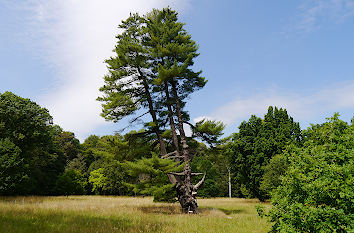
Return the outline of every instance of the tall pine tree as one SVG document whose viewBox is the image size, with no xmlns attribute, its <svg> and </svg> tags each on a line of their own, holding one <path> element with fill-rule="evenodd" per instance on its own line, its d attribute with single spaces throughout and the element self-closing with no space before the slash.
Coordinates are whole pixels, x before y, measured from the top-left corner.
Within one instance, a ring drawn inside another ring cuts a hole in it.
<svg viewBox="0 0 354 233">
<path fill-rule="evenodd" d="M 203 182 L 204 178 L 194 186 L 191 179 L 192 174 L 190 164 L 193 157 L 190 152 L 184 127 L 184 123 L 189 120 L 188 114 L 184 111 L 185 101 L 190 94 L 206 85 L 206 80 L 200 76 L 201 72 L 194 72 L 191 68 L 194 64 L 193 59 L 199 55 L 197 51 L 198 47 L 183 27 L 183 23 L 178 22 L 178 13 L 168 8 L 161 10 L 154 10 L 142 18 L 136 14 L 130 16 L 120 27 L 125 31 L 117 36 L 118 40 L 115 50 L 116 56 L 107 60 L 109 73 L 105 78 L 105 85 L 100 89 L 105 95 L 97 99 L 103 102 L 103 117 L 116 122 L 122 118 L 133 114 L 142 108 L 148 109 L 152 119 L 151 123 L 147 124 L 157 136 L 160 146 L 162 158 L 173 159 L 184 163 L 184 168 L 182 172 L 169 172 L 170 181 L 175 185 L 177 196 L 183 210 L 197 212 L 196 191 Z M 171 133 L 174 151 L 168 153 L 160 133 L 167 128 L 167 122 Z"/>
</svg>

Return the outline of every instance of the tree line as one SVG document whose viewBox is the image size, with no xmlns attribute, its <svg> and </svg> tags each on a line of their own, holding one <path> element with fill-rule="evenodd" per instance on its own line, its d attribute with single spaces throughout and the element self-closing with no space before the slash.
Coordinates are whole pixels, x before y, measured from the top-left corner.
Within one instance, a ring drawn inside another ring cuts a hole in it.
<svg viewBox="0 0 354 233">
<path fill-rule="evenodd" d="M 324 229 L 349 229 L 353 221 L 353 173 L 353 160 L 354 126 L 353 121 L 349 124 L 339 119 L 339 114 L 335 115 L 322 124 L 314 124 L 307 129 L 301 131 L 299 124 L 290 117 L 285 109 L 270 106 L 264 117 L 251 116 L 249 120 L 241 123 L 237 132 L 226 138 L 216 140 L 214 146 L 209 146 L 189 136 L 188 143 L 191 149 L 198 152 L 191 163 L 191 168 L 197 172 L 206 172 L 205 182 L 197 194 L 202 197 L 228 197 L 228 176 L 231 172 L 232 197 L 258 198 L 262 200 L 271 199 L 273 207 L 267 215 L 274 223 L 274 230 L 291 229 L 295 231 L 320 231 Z M 161 159 L 159 155 L 160 150 L 155 135 L 145 134 L 146 130 L 132 131 L 123 135 L 119 134 L 102 136 L 91 135 L 81 144 L 72 132 L 63 131 L 59 126 L 51 124 L 52 118 L 46 109 L 41 107 L 31 100 L 20 97 L 10 92 L 0 93 L 0 195 L 126 195 L 130 196 L 141 195 L 153 195 L 155 201 L 176 201 L 176 190 L 166 174 L 181 170 L 181 165 L 171 160 Z M 170 140 L 169 132 L 162 134 L 164 140 Z"/>
</svg>

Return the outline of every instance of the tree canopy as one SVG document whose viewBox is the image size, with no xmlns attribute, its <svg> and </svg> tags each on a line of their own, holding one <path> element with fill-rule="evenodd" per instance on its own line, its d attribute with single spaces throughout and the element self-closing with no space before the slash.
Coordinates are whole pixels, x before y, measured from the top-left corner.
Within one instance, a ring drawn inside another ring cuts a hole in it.
<svg viewBox="0 0 354 233">
<path fill-rule="evenodd" d="M 22 98 L 10 92 L 6 92 L 0 95 L 0 167 L 0 194 L 10 195 L 11 194 L 51 194 L 55 185 L 56 178 L 64 170 L 65 160 L 62 151 L 55 139 L 57 130 L 51 124 L 52 118 L 46 109 L 41 107 L 31 100 Z"/>
</svg>

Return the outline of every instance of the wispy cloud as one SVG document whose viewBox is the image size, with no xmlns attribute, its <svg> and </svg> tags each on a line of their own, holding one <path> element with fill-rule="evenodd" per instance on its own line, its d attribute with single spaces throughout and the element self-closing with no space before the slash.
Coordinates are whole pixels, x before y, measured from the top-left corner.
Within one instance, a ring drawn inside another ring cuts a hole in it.
<svg viewBox="0 0 354 233">
<path fill-rule="evenodd" d="M 354 0 L 304 0 L 298 8 L 297 14 L 290 26 L 287 27 L 287 31 L 291 31 L 310 32 L 320 28 L 329 23 L 340 23 L 344 21 L 348 18 L 354 16 Z"/>
<path fill-rule="evenodd" d="M 106 123 L 99 115 L 101 110 L 100 105 L 95 99 L 99 96 L 98 89 L 103 83 L 103 75 L 107 72 L 103 61 L 111 56 L 118 32 L 117 26 L 124 19 L 128 17 L 130 12 L 146 13 L 152 9 L 170 6 L 180 11 L 189 7 L 189 0 L 132 0 L 128 1 L 118 0 L 89 0 L 85 1 L 65 0 L 58 1 L 54 0 L 28 0 L 26 5 L 31 14 L 29 29 L 32 38 L 30 42 L 37 51 L 37 55 L 49 65 L 54 70 L 56 81 L 55 85 L 39 97 L 41 105 L 46 106 L 54 117 L 54 121 L 65 129 L 75 132 L 81 139 L 98 127 Z"/>
<path fill-rule="evenodd" d="M 339 112 L 343 110 L 353 110 L 354 115 L 354 81 L 351 81 L 330 87 L 307 94 L 301 93 L 291 93 L 273 89 L 265 91 L 257 95 L 242 99 L 236 99 L 222 106 L 215 111 L 205 116 L 201 116 L 194 119 L 195 122 L 204 118 L 222 121 L 229 126 L 237 124 L 244 120 L 246 120 L 252 115 L 256 115 L 261 116 L 266 113 L 268 106 L 275 106 L 285 108 L 291 116 L 293 116 L 296 121 L 306 121 L 312 119 L 329 112 Z"/>
</svg>

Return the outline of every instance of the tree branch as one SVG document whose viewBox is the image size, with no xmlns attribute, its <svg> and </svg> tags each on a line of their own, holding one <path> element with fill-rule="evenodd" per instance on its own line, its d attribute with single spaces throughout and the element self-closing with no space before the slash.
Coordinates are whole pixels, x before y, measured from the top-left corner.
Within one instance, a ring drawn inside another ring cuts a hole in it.
<svg viewBox="0 0 354 233">
<path fill-rule="evenodd" d="M 148 130 L 150 131 L 146 131 L 138 133 L 132 133 L 126 134 L 128 139 L 129 140 L 133 138 L 134 137 L 144 136 L 148 134 L 154 133 L 154 131 L 152 130 Z"/>
<path fill-rule="evenodd" d="M 184 176 L 185 174 L 185 172 L 177 172 L 179 173 L 175 172 L 170 172 L 172 173 L 168 173 L 170 174 L 178 176 Z M 191 173 L 191 177 L 192 176 L 202 175 L 206 173 Z"/>
<path fill-rule="evenodd" d="M 178 177 L 175 176 L 175 175 L 168 173 L 170 174 L 167 174 L 169 179 L 171 183 L 175 185 L 176 184 L 182 184 L 182 180 Z"/>
<path fill-rule="evenodd" d="M 205 172 L 203 177 L 193 188 L 194 191 L 198 190 L 200 186 L 204 183 L 206 175 L 206 174 Z"/>
<path fill-rule="evenodd" d="M 195 131 L 196 127 L 192 124 L 190 122 L 184 121 L 183 122 L 183 123 L 188 124 L 192 129 L 192 137 L 195 136 L 202 138 L 202 140 L 206 141 L 210 146 L 212 148 L 216 148 L 213 145 L 212 139 L 211 141 L 208 137 L 207 137 L 202 134 L 203 133 L 197 133 L 199 132 L 195 133 Z"/>
<path fill-rule="evenodd" d="M 131 124 L 133 123 L 141 117 L 149 113 L 150 112 L 146 112 L 142 114 L 143 115 L 138 116 L 135 118 L 129 121 L 130 125 Z"/>
</svg>

